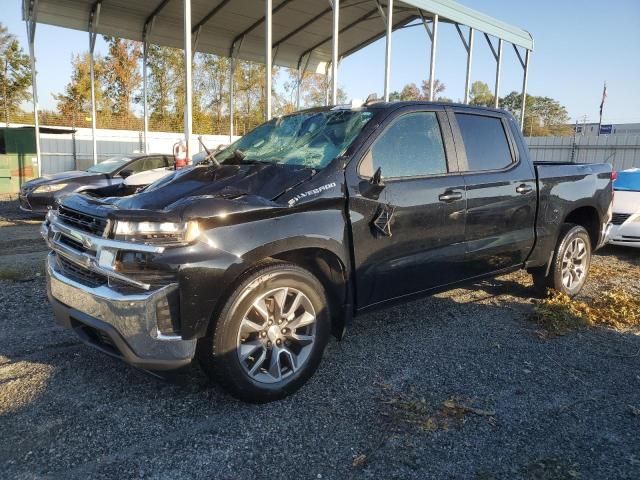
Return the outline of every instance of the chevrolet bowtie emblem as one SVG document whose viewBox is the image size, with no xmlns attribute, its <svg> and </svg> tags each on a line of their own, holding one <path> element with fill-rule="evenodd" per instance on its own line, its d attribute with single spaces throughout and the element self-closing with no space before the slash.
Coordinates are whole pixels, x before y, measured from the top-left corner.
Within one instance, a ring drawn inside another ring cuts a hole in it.
<svg viewBox="0 0 640 480">
<path fill-rule="evenodd" d="M 380 206 L 372 222 L 372 226 L 374 231 L 374 234 L 379 235 L 391 237 L 392 235 L 391 229 L 391 225 L 393 218 L 395 207 L 388 205 Z"/>
</svg>

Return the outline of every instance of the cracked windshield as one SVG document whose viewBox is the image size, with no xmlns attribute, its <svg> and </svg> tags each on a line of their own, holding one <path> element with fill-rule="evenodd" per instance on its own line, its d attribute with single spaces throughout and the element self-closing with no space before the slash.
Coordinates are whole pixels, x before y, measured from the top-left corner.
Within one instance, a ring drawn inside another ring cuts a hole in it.
<svg viewBox="0 0 640 480">
<path fill-rule="evenodd" d="M 330 161 L 344 153 L 373 115 L 370 111 L 333 110 L 307 112 L 276 118 L 258 127 L 215 156 L 221 162 L 237 158 L 249 162 L 264 162 L 302 166 L 319 169 L 325 167 Z"/>
</svg>

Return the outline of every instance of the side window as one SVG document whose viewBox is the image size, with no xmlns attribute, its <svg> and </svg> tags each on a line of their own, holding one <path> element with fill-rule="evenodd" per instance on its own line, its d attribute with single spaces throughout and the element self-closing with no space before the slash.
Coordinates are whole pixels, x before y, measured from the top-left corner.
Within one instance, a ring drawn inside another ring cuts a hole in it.
<svg viewBox="0 0 640 480">
<path fill-rule="evenodd" d="M 133 173 L 138 173 L 143 171 L 144 169 L 144 163 L 145 159 L 139 159 L 126 165 L 123 169 L 129 171 Z"/>
<path fill-rule="evenodd" d="M 128 165 L 124 170 L 129 170 L 135 173 L 143 172 L 149 170 L 162 167 L 164 166 L 164 161 L 163 157 L 159 156 L 160 157 L 152 157 L 142 158 Z"/>
<path fill-rule="evenodd" d="M 371 176 L 380 166 L 383 177 L 390 178 L 419 176 L 443 174 L 447 172 L 447 166 L 445 152 L 441 132 L 435 112 L 418 112 L 405 115 L 396 120 L 375 142 L 360 167 L 360 173 L 365 176 Z"/>
<path fill-rule="evenodd" d="M 165 157 L 161 156 L 156 156 L 158 157 L 151 157 L 145 160 L 145 170 L 147 170 L 165 167 L 166 165 Z"/>
<path fill-rule="evenodd" d="M 470 114 L 455 113 L 456 118 L 462 137 L 466 152 L 468 167 L 469 171 L 497 170 L 508 166 L 514 162 L 501 118 L 495 117 Z"/>
</svg>

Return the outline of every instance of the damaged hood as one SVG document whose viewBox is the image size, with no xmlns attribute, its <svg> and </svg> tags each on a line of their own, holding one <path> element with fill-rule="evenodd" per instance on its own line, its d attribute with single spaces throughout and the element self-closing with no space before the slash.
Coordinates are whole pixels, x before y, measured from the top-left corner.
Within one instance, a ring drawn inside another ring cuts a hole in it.
<svg viewBox="0 0 640 480">
<path fill-rule="evenodd" d="M 160 212 L 170 217 L 186 219 L 214 215 L 218 212 L 232 213 L 265 208 L 288 207 L 286 202 L 278 203 L 278 197 L 313 177 L 315 170 L 300 166 L 261 163 L 257 164 L 223 165 L 217 168 L 206 166 L 197 166 L 180 170 L 152 184 L 140 193 L 124 197 L 93 198 L 82 195 L 76 195 L 65 199 L 64 205 L 84 211 L 99 209 L 108 217 L 149 218 Z"/>
</svg>

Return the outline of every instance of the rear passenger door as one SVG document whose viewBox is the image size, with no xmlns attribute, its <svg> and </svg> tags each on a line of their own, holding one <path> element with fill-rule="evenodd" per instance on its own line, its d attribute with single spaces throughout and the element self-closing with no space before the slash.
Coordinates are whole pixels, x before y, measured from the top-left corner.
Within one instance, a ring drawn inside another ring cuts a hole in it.
<svg viewBox="0 0 640 480">
<path fill-rule="evenodd" d="M 465 235 L 468 278 L 523 264 L 534 243 L 534 229 L 536 206 L 536 184 L 535 173 L 526 158 L 521 159 L 511 131 L 513 119 L 497 112 L 464 108 L 451 108 L 449 112 L 466 190 L 467 204 Z"/>
<path fill-rule="evenodd" d="M 445 109 L 422 110 L 425 106 L 401 109 L 385 119 L 377 130 L 381 132 L 366 142 L 355 155 L 359 162 L 351 162 L 347 174 L 352 240 L 357 282 L 357 307 L 361 308 L 380 302 L 425 290 L 459 280 L 463 274 L 459 264 L 464 263 L 464 230 L 465 208 L 464 183 L 458 169 L 451 131 Z M 376 194 L 367 191 L 367 184 L 379 167 L 385 186 Z"/>
</svg>

